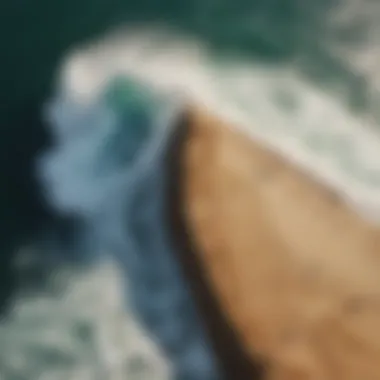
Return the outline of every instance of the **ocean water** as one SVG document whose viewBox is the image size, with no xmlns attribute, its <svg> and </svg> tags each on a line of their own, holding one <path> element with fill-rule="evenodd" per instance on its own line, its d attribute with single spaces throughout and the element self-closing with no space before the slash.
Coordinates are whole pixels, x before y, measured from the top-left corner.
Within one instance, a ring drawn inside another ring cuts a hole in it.
<svg viewBox="0 0 380 380">
<path fill-rule="evenodd" d="M 229 3 L 197 2 L 164 2 L 159 10 L 152 4 L 147 13 L 136 9 L 135 18 L 145 21 L 133 28 L 109 34 L 93 43 L 80 44 L 69 50 L 62 62 L 58 83 L 76 100 L 85 104 L 91 100 L 107 79 L 120 72 L 135 76 L 160 91 L 177 93 L 185 99 L 203 103 L 219 115 L 232 121 L 251 136 L 274 148 L 298 165 L 304 166 L 313 175 L 337 189 L 350 205 L 367 217 L 376 220 L 380 214 L 380 137 L 378 133 L 380 118 L 380 69 L 380 2 L 366 1 L 317 2 L 292 0 L 286 2 L 266 1 Z M 0 325 L 0 379 L 54 380 L 111 379 L 170 380 L 172 375 L 172 367 L 133 313 L 125 307 L 125 279 L 113 262 L 105 262 L 93 267 L 82 269 L 61 265 L 46 282 L 29 291 L 31 278 L 20 279 L 20 294 L 15 300 L 11 318 Z M 42 263 L 33 264 L 32 248 L 26 248 L 19 264 L 24 277 Z M 115 9 L 121 9 L 123 3 L 115 1 Z M 99 1 L 93 9 L 103 9 Z"/>
</svg>

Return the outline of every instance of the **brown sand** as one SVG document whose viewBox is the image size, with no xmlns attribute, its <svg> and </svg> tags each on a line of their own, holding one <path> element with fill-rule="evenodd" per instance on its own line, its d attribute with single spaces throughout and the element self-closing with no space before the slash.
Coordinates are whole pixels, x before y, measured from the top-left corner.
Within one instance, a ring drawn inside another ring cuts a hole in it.
<svg viewBox="0 0 380 380">
<path fill-rule="evenodd" d="M 252 359 L 259 357 L 268 364 L 265 377 L 272 380 L 380 380 L 380 231 L 363 220 L 345 205 L 336 194 L 319 184 L 275 154 L 265 149 L 203 110 L 196 109 L 192 114 L 190 132 L 184 154 L 186 172 L 185 191 L 187 220 L 199 254 L 214 292 Z"/>
</svg>

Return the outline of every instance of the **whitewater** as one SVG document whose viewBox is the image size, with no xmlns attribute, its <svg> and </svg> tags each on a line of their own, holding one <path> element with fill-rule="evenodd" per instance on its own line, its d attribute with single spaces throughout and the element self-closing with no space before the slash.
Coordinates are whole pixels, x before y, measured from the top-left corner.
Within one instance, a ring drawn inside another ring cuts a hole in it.
<svg viewBox="0 0 380 380">
<path fill-rule="evenodd" d="M 70 52 L 60 68 L 57 80 L 63 91 L 80 102 L 90 102 L 110 78 L 121 73 L 134 76 L 163 93 L 175 96 L 180 104 L 194 103 L 204 106 L 246 133 L 248 138 L 252 138 L 273 149 L 320 181 L 337 191 L 347 203 L 364 217 L 376 223 L 380 221 L 380 138 L 377 118 L 370 112 L 356 114 L 345 105 L 340 96 L 319 86 L 306 78 L 297 68 L 296 61 L 280 66 L 263 64 L 234 57 L 222 57 L 211 54 L 201 42 L 190 39 L 162 28 L 141 26 L 132 30 L 120 30 Z M 68 268 L 63 268 L 46 290 L 31 297 L 21 297 L 16 300 L 11 320 L 0 325 L 0 379 L 81 380 L 91 379 L 166 380 L 171 378 L 171 367 L 131 313 L 123 309 L 125 296 L 122 290 L 120 274 L 112 262 L 83 272 Z M 347 64 L 360 75 L 364 74 L 376 93 L 380 76 L 375 69 L 380 56 L 374 49 L 371 56 L 361 49 L 360 54 L 336 49 Z M 23 257 L 27 260 L 30 255 L 27 248 Z"/>
</svg>

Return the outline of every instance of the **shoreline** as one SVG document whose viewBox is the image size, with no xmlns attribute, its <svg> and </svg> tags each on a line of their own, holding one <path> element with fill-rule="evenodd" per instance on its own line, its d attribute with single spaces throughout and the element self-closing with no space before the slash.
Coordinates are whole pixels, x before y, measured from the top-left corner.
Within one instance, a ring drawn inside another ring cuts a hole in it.
<svg viewBox="0 0 380 380">
<path fill-rule="evenodd" d="M 90 100 L 107 78 L 122 73 L 134 76 L 159 90 L 207 108 L 213 113 L 243 131 L 250 138 L 275 151 L 294 165 L 306 170 L 312 178 L 338 192 L 343 199 L 363 217 L 375 223 L 380 223 L 380 134 L 368 120 L 360 119 L 343 108 L 336 99 L 312 87 L 290 68 L 265 68 L 256 64 L 240 63 L 213 63 L 204 48 L 194 41 L 170 38 L 163 32 L 142 29 L 124 38 L 122 33 L 110 35 L 92 45 L 77 50 L 63 63 L 60 80 L 68 92 L 82 101 Z M 283 109 L 274 98 L 281 92 L 295 101 L 296 110 Z"/>
</svg>

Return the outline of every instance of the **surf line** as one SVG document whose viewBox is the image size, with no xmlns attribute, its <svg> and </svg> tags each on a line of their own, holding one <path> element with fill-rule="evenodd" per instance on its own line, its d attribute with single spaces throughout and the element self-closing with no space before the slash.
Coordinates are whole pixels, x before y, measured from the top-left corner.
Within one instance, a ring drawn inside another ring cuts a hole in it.
<svg viewBox="0 0 380 380">
<path fill-rule="evenodd" d="M 241 74 L 241 81 L 238 80 L 239 72 L 220 65 L 214 65 L 213 70 L 217 70 L 215 85 L 218 98 L 214 99 L 213 110 L 226 120 L 230 120 L 236 127 L 241 129 L 250 136 L 277 152 L 292 163 L 301 167 L 313 177 L 336 190 L 344 200 L 363 216 L 380 224 L 380 127 L 361 120 L 343 109 L 339 108 L 338 102 L 327 94 L 321 94 L 304 84 L 300 84 L 295 91 L 295 97 L 302 98 L 309 91 L 309 102 L 318 97 L 321 108 L 315 119 L 306 123 L 302 118 L 297 118 L 297 113 L 279 107 L 269 92 L 263 93 L 264 76 L 271 76 L 270 70 L 254 73 L 254 65 L 247 76 Z M 296 76 L 292 75 L 293 83 L 296 84 Z M 323 118 L 326 109 L 329 117 Z M 271 87 L 268 82 L 267 89 Z"/>
</svg>

